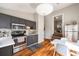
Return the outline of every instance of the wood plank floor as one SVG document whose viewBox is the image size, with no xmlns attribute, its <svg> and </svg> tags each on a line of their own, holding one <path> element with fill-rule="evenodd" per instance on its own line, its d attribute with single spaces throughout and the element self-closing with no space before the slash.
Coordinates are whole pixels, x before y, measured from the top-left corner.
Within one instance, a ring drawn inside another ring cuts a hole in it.
<svg viewBox="0 0 79 59">
<path fill-rule="evenodd" d="M 54 46 L 49 42 L 51 41 L 46 40 L 45 41 L 41 43 L 42 47 L 37 49 L 36 52 L 33 52 L 27 48 L 20 51 L 13 55 L 16 56 L 53 56 L 54 50 Z M 54 56 L 58 56 L 60 55 L 56 53 Z"/>
</svg>

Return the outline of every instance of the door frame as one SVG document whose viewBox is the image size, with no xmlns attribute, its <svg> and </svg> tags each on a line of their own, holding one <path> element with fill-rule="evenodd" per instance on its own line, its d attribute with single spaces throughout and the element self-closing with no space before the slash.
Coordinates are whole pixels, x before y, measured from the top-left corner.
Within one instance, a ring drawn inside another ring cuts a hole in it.
<svg viewBox="0 0 79 59">
<path fill-rule="evenodd" d="M 63 37 L 65 35 L 64 32 L 65 28 L 64 25 L 65 27 L 64 20 L 64 14 L 62 12 L 61 14 L 57 14 L 52 16 L 53 18 L 53 22 L 54 20 L 54 17 L 62 15 L 62 31 Z M 53 26 L 54 27 L 54 21 L 53 24 L 52 23 Z M 55 30 L 54 29 L 53 27 L 53 31 Z M 55 33 L 53 32 L 53 35 Z"/>
</svg>

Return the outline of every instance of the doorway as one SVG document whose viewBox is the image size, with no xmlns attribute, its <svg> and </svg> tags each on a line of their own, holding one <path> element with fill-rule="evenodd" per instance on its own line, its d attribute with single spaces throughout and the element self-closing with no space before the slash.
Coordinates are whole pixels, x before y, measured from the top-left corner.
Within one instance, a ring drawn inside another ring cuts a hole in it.
<svg viewBox="0 0 79 59">
<path fill-rule="evenodd" d="M 54 33 L 62 33 L 62 15 L 57 15 L 59 16 L 54 16 Z"/>
</svg>

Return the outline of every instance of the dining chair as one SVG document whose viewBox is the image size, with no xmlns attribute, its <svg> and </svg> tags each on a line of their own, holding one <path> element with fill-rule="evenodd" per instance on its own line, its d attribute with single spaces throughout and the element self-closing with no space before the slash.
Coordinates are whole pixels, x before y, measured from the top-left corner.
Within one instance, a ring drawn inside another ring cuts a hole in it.
<svg viewBox="0 0 79 59">
<path fill-rule="evenodd" d="M 69 49 L 67 48 L 68 47 L 63 44 L 57 43 L 58 44 L 54 45 L 55 49 L 54 50 L 54 55 L 56 55 L 56 53 L 62 56 L 70 56 L 69 51 Z"/>
</svg>

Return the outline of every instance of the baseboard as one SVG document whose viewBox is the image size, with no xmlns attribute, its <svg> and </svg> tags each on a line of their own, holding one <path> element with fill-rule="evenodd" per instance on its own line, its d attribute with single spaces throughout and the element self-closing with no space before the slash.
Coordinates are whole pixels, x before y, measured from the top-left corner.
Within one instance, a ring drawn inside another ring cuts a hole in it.
<svg viewBox="0 0 79 59">
<path fill-rule="evenodd" d="M 30 47 L 36 44 L 40 44 L 44 41 L 40 42 L 39 42 L 32 44 L 26 47 Z"/>
<path fill-rule="evenodd" d="M 52 40 L 49 38 L 44 38 L 44 40 Z"/>
<path fill-rule="evenodd" d="M 39 43 L 36 43 L 32 44 L 26 47 L 30 47 L 36 44 L 37 44 Z"/>
<path fill-rule="evenodd" d="M 43 42 L 44 42 L 44 38 L 43 41 L 38 41 L 39 44 Z"/>
</svg>

